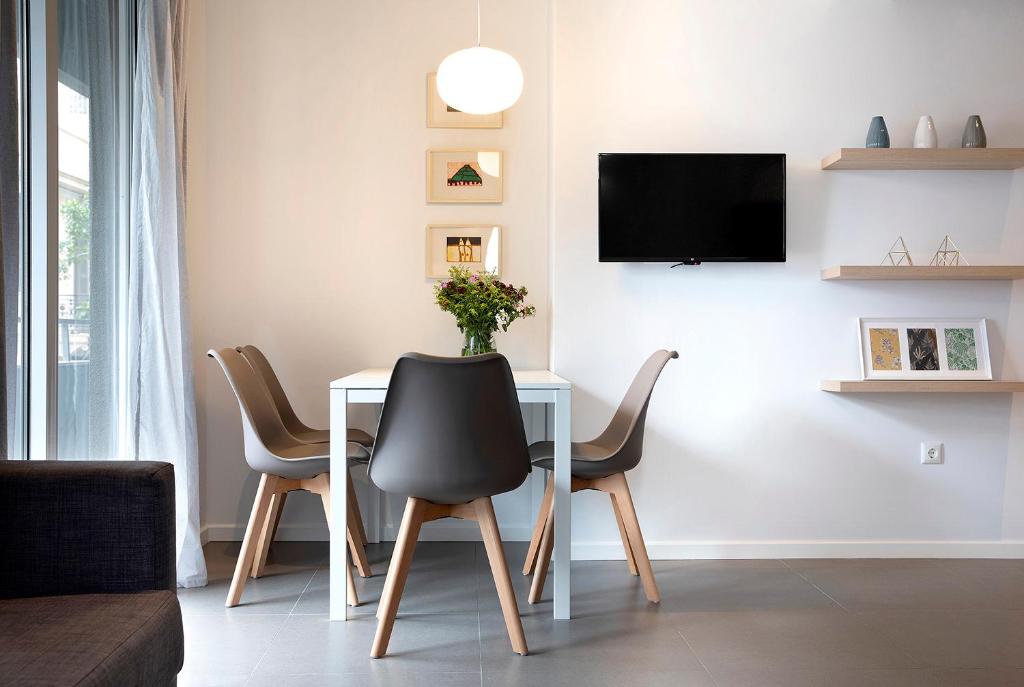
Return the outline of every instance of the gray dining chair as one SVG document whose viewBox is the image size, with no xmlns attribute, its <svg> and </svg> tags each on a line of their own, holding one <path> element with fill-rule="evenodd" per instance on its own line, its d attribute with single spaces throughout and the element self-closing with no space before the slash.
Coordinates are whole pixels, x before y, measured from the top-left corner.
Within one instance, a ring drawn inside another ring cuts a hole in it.
<svg viewBox="0 0 1024 687">
<path fill-rule="evenodd" d="M 369 466 L 369 477 L 382 491 L 408 496 L 378 611 L 378 625 L 370 655 L 375 658 L 385 655 L 422 523 L 447 517 L 475 520 L 480 528 L 513 650 L 525 656 L 527 646 L 491 500 L 492 496 L 520 487 L 531 469 L 521 412 L 507 359 L 497 353 L 461 358 L 444 358 L 411 353 L 400 356 L 392 373 Z"/>
<path fill-rule="evenodd" d="M 230 608 L 238 605 L 257 553 L 258 539 L 267 519 L 274 498 L 296 490 L 305 490 L 319 495 L 330 526 L 330 458 L 329 443 L 312 444 L 297 441 L 284 426 L 271 398 L 247 361 L 233 347 L 207 351 L 209 355 L 219 363 L 239 403 L 242 421 L 245 458 L 250 467 L 261 474 L 259 485 L 245 533 L 225 605 Z M 346 442 L 349 466 L 369 457 L 366 448 L 354 442 Z M 348 569 L 349 603 L 358 604 L 354 582 Z M 350 525 L 347 535 L 354 559 L 356 554 Z"/>
<path fill-rule="evenodd" d="M 625 473 L 638 465 L 642 456 L 645 421 L 651 395 L 662 370 L 668 361 L 679 356 L 675 351 L 659 350 L 652 354 L 637 373 L 606 429 L 597 437 L 587 442 L 571 442 L 571 491 L 596 490 L 609 494 L 630 573 L 640 576 L 648 601 L 660 603 L 660 594 L 655 580 L 626 478 Z M 535 604 L 541 597 L 553 546 L 554 521 L 552 504 L 554 480 L 549 477 L 523 568 L 523 575 L 534 573 L 528 603 Z M 529 447 L 533 466 L 547 470 L 553 470 L 554 443 L 549 441 L 535 443 Z"/>
<path fill-rule="evenodd" d="M 296 440 L 305 443 L 329 443 L 330 431 L 310 428 L 299 420 L 278 377 L 266 356 L 254 345 L 235 347 L 252 368 L 272 400 L 283 425 Z M 365 552 L 367 537 L 350 472 L 346 477 L 348 500 L 349 525 L 351 529 L 349 536 L 353 560 L 361 577 L 367 578 L 372 576 L 372 570 Z M 260 529 L 256 554 L 251 573 L 252 578 L 260 578 L 264 573 L 271 543 L 276 535 L 287 493 L 273 495 L 266 519 Z M 373 436 L 359 429 L 349 428 L 347 432 L 347 440 L 366 448 L 366 452 L 351 458 L 356 464 L 367 464 L 374 441 Z"/>
</svg>

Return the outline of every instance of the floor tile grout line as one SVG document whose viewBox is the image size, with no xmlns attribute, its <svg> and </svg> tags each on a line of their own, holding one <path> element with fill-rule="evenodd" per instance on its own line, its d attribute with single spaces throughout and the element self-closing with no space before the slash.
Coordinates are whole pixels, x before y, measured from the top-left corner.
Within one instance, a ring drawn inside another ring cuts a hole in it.
<svg viewBox="0 0 1024 687">
<path fill-rule="evenodd" d="M 700 657 L 689 641 L 681 630 L 677 629 L 676 631 L 682 639 L 698 662 L 705 671 L 715 687 L 719 687 L 719 684 L 716 679 L 702 659 Z"/>
<path fill-rule="evenodd" d="M 271 647 L 276 640 L 283 632 L 289 616 L 285 616 L 284 620 L 281 623 L 280 627 L 268 643 L 266 647 L 250 671 L 245 683 L 247 685 L 251 682 L 255 675 L 258 668 L 266 656 L 270 651 Z"/>
<path fill-rule="evenodd" d="M 289 616 L 293 615 L 302 597 L 309 589 L 316 574 L 323 568 L 315 567 L 306 584 L 298 595 L 293 605 L 287 615 Z"/>
<path fill-rule="evenodd" d="M 786 568 L 795 574 L 818 591 L 835 604 L 842 610 L 848 613 L 853 613 L 853 611 L 845 606 L 800 572 L 796 570 L 784 559 L 778 559 Z"/>
<path fill-rule="evenodd" d="M 292 607 L 285 616 L 278 631 L 267 644 L 266 649 L 263 651 L 251 670 L 245 684 L 247 685 L 251 682 L 260 666 L 274 643 L 283 633 L 288 620 L 292 615 L 302 596 L 309 588 L 317 572 L 321 568 L 315 567 L 302 591 L 298 595 Z"/>
</svg>

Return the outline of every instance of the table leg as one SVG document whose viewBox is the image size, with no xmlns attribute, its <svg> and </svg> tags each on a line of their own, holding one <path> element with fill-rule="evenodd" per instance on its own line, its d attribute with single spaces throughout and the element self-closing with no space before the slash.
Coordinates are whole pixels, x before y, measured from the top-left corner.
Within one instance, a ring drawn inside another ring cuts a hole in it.
<svg viewBox="0 0 1024 687">
<path fill-rule="evenodd" d="M 553 472 L 554 486 L 553 508 L 554 512 L 554 547 L 552 567 L 554 575 L 553 596 L 554 618 L 567 620 L 571 618 L 570 603 L 571 516 L 571 506 L 570 502 L 571 488 L 570 444 L 571 440 L 571 391 L 567 389 L 558 389 L 556 395 L 554 414 L 554 468 Z"/>
<path fill-rule="evenodd" d="M 330 447 L 330 462 L 331 472 L 335 477 L 331 481 L 331 489 L 329 595 L 330 620 L 347 620 L 348 590 L 346 575 L 349 565 L 347 539 L 347 492 L 345 475 L 347 470 L 347 418 L 348 394 L 346 389 L 332 389 L 330 396 L 330 431 L 332 439 Z"/>
<path fill-rule="evenodd" d="M 366 525 L 368 529 L 368 543 L 380 543 L 381 539 L 380 530 L 382 499 L 382 493 L 373 483 L 369 478 L 367 473 L 366 485 L 369 496 L 367 506 L 367 516 Z M 374 427 L 378 427 L 383 405 L 376 405 L 374 410 L 375 418 Z"/>
</svg>

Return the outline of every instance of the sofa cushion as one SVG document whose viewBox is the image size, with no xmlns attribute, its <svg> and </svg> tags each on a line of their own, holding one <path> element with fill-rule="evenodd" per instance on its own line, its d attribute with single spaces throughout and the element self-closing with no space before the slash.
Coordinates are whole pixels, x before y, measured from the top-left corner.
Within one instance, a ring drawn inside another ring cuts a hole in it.
<svg viewBox="0 0 1024 687">
<path fill-rule="evenodd" d="M 175 562 L 175 491 L 173 466 L 167 463 L 123 461 L 48 461 L 0 461 L 0 599 L 67 594 L 122 593 L 158 589 L 176 589 Z"/>
<path fill-rule="evenodd" d="M 174 592 L 160 590 L 126 594 L 91 594 L 0 600 L 0 685 L 50 686 L 65 685 L 99 686 L 170 685 L 183 665 L 183 629 L 179 603 Z"/>
</svg>

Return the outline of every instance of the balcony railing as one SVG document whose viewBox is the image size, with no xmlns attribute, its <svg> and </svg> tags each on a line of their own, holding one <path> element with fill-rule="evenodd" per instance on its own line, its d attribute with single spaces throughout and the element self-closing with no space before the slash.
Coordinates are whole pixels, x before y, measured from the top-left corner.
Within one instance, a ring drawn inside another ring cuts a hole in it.
<svg viewBox="0 0 1024 687">
<path fill-rule="evenodd" d="M 58 295 L 58 362 L 85 361 L 89 360 L 89 323 L 89 295 L 71 294 Z"/>
</svg>

